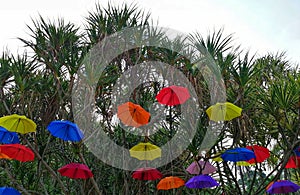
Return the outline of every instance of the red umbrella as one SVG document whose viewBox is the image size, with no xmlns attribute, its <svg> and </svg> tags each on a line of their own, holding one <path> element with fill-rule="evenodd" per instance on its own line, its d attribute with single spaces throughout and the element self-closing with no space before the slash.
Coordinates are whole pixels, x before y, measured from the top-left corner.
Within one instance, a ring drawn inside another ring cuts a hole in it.
<svg viewBox="0 0 300 195">
<path fill-rule="evenodd" d="M 19 144 L 6 144 L 4 145 L 0 145 L 0 149 L 1 153 L 9 157 L 9 158 L 17 160 L 22 162 L 33 161 L 34 159 L 34 155 L 33 151 L 29 148 L 23 145 Z"/>
<path fill-rule="evenodd" d="M 173 86 L 163 88 L 158 94 L 156 97 L 157 101 L 162 104 L 166 105 L 171 106 L 182 104 L 187 101 L 190 97 L 190 95 L 188 89 L 184 87 L 178 86 L 173 85 Z"/>
<path fill-rule="evenodd" d="M 163 176 L 161 172 L 154 168 L 146 167 L 144 168 L 140 168 L 133 172 L 132 176 L 134 179 L 143 180 L 154 180 L 161 179 Z"/>
<path fill-rule="evenodd" d="M 288 161 L 285 167 L 286 168 L 300 168 L 300 157 L 298 156 L 291 156 Z"/>
<path fill-rule="evenodd" d="M 62 176 L 65 176 L 74 179 L 86 179 L 92 177 L 93 177 L 93 175 L 90 169 L 86 165 L 78 163 L 71 163 L 64 166 L 57 170 L 59 171 Z"/>
<path fill-rule="evenodd" d="M 258 162 L 256 163 L 260 163 L 262 162 L 268 158 L 269 158 L 270 154 L 270 152 L 266 147 L 255 145 L 251 146 L 246 146 L 246 148 L 253 151 L 255 155 L 255 158 L 253 158 L 247 161 L 248 163 L 252 164 Z"/>
</svg>

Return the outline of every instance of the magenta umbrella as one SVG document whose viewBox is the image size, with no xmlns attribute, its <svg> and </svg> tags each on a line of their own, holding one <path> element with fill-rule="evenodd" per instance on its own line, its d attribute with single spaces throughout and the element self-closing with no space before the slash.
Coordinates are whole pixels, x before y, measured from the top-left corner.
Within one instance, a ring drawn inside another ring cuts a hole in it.
<svg viewBox="0 0 300 195">
<path fill-rule="evenodd" d="M 191 174 L 197 174 L 197 175 L 201 173 L 202 174 L 209 174 L 215 172 L 217 170 L 211 163 L 199 160 L 198 162 L 196 161 L 195 161 L 189 165 L 189 167 L 185 170 Z"/>
</svg>

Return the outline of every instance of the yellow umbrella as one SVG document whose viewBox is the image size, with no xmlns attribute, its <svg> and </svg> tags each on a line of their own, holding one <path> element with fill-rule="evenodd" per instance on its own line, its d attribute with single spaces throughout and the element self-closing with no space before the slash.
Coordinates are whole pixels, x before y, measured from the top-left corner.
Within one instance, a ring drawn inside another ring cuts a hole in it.
<svg viewBox="0 0 300 195">
<path fill-rule="evenodd" d="M 136 158 L 140 160 L 153 160 L 157 158 L 161 157 L 161 150 L 159 147 L 148 142 L 146 143 L 140 143 L 134 146 L 129 150 L 130 152 L 130 156 Z"/>
<path fill-rule="evenodd" d="M 235 165 L 240 166 L 250 166 L 251 164 L 245 161 L 239 161 L 235 163 L 237 164 Z"/>
<path fill-rule="evenodd" d="M 34 122 L 30 119 L 23 115 L 12 114 L 12 115 L 5 116 L 0 118 L 0 126 L 4 127 L 5 128 L 9 131 L 24 134 L 31 132 L 36 132 L 36 123 Z"/>
<path fill-rule="evenodd" d="M 216 103 L 216 104 L 209 107 L 206 111 L 207 115 L 208 115 L 210 120 L 218 122 L 219 121 L 228 121 L 233 119 L 239 116 L 241 116 L 241 111 L 243 110 L 239 107 L 229 102 L 224 102 L 226 103 Z"/>
<path fill-rule="evenodd" d="M 212 160 L 216 162 L 222 162 L 223 160 L 221 157 L 221 153 L 217 153 L 216 155 L 217 156 L 212 159 Z"/>
</svg>

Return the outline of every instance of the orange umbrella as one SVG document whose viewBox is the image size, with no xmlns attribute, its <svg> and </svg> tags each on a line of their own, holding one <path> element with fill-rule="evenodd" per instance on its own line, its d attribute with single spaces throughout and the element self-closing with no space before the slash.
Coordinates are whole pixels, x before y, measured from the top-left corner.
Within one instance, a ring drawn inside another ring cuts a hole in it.
<svg viewBox="0 0 300 195">
<path fill-rule="evenodd" d="M 178 177 L 170 176 L 171 177 L 166 177 L 161 180 L 160 181 L 157 185 L 157 189 L 160 190 L 167 190 L 182 187 L 180 186 L 184 186 L 185 182 L 184 180 Z"/>
<path fill-rule="evenodd" d="M 123 104 L 118 106 L 118 110 L 117 115 L 122 122 L 126 125 L 130 126 L 139 127 L 148 123 L 150 118 L 150 113 L 143 109 L 140 105 L 132 103 L 133 102 L 127 102 Z"/>
<path fill-rule="evenodd" d="M 0 159 L 7 159 L 9 160 L 12 159 L 5 154 L 1 153 L 1 150 L 0 153 Z"/>
</svg>

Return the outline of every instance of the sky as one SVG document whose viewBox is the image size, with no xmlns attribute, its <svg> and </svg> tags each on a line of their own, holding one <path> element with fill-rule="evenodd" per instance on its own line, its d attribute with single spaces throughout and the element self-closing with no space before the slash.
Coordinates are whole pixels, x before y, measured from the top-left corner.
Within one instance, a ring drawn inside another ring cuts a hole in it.
<svg viewBox="0 0 300 195">
<path fill-rule="evenodd" d="M 36 19 L 39 14 L 47 18 L 52 19 L 63 18 L 78 25 L 84 24 L 84 19 L 88 14 L 88 12 L 94 10 L 97 1 L 104 6 L 109 2 L 116 5 L 121 5 L 125 2 L 129 4 L 136 4 L 140 8 L 151 13 L 151 18 L 158 22 L 159 26 L 171 28 L 186 33 L 191 33 L 198 32 L 204 36 L 216 29 L 223 28 L 226 35 L 233 34 L 234 40 L 234 44 L 239 45 L 244 49 L 258 56 L 262 56 L 269 53 L 286 52 L 286 59 L 294 63 L 300 63 L 300 12 L 298 11 L 300 7 L 300 1 L 294 0 L 250 0 L 246 1 L 234 0 L 128 0 L 46 0 L 29 0 L 23 1 L 17 0 L 1 1 L 0 14 L 0 52 L 7 49 L 12 53 L 21 53 L 24 51 L 23 44 L 16 37 L 29 38 L 29 31 L 26 25 L 32 25 L 31 18 Z"/>
</svg>

